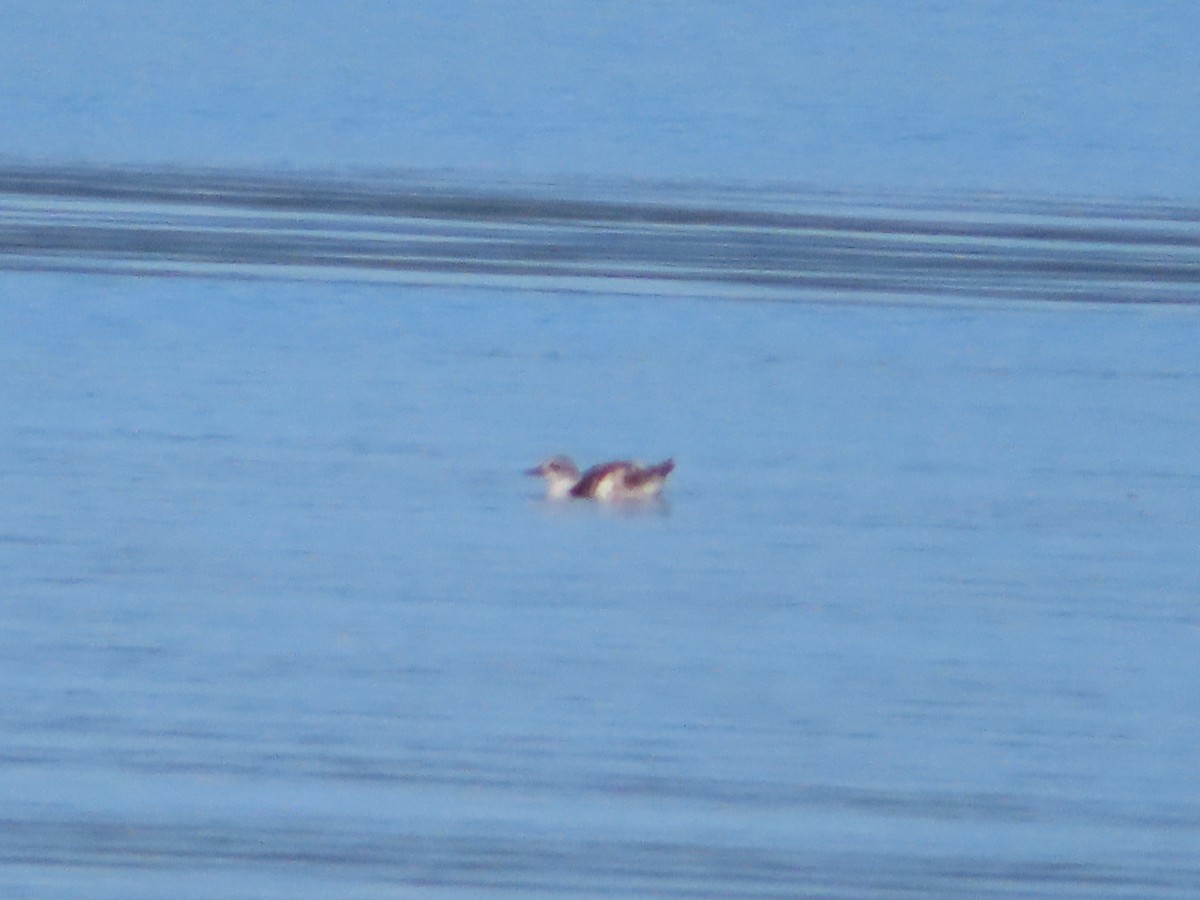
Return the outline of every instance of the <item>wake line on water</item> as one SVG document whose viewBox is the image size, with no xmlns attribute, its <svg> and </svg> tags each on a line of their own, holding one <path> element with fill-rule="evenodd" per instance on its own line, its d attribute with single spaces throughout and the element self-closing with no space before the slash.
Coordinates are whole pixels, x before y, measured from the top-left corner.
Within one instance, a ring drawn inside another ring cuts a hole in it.
<svg viewBox="0 0 1200 900">
<path fill-rule="evenodd" d="M 549 290 L 860 302 L 1033 301 L 1194 304 L 1200 300 L 1200 210 L 1171 204 L 1026 199 L 985 195 L 877 195 L 809 190 L 626 182 L 486 182 L 432 172 L 357 176 L 9 165 L 0 169 L 0 269 L 199 277 L 356 280 L 403 284 L 489 284 Z"/>
</svg>

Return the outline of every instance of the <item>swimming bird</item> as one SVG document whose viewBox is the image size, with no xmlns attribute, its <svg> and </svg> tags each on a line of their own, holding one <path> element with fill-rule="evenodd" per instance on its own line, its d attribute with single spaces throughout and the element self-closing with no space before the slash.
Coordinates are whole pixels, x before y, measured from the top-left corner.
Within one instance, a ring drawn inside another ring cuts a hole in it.
<svg viewBox="0 0 1200 900">
<path fill-rule="evenodd" d="M 597 465 L 582 473 L 570 458 L 560 455 L 549 459 L 524 473 L 530 476 L 543 477 L 547 482 L 547 497 L 551 499 L 579 498 L 606 501 L 623 501 L 652 499 L 660 494 L 666 479 L 676 466 L 672 458 L 655 465 L 645 466 L 628 460 L 612 461 Z"/>
</svg>

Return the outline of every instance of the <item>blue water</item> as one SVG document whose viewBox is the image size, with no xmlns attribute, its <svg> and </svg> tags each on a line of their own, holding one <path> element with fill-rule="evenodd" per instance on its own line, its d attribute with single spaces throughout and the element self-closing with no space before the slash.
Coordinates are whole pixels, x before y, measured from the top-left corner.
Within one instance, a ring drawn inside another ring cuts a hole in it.
<svg viewBox="0 0 1200 900">
<path fill-rule="evenodd" d="M 1193 88 L 1200 9 L 1185 0 L 1105 0 L 1088 6 L 876 1 L 831 4 L 694 2 L 658 4 L 454 1 L 431 9 L 390 3 L 248 5 L 230 0 L 170 8 L 140 0 L 7 0 L 0 43 L 2 154 L 37 160 L 263 168 L 429 167 L 546 177 L 594 175 L 802 182 L 824 187 L 947 188 L 1109 196 L 1200 197 L 1200 175 L 1191 160 L 1200 140 L 1200 97 Z"/>
<path fill-rule="evenodd" d="M 0 162 L 0 756 L 0 895 L 17 897 L 638 896 L 719 897 L 1195 897 L 1200 890 L 1200 671 L 1198 257 L 1191 46 L 1192 5 L 1102 3 L 1093 8 L 851 4 L 816 11 L 787 4 L 659 6 L 450 4 L 435 17 L 378 6 L 178 9 L 119 3 L 9 5 L 0 43 L 5 156 Z M 546 503 L 520 471 L 553 452 L 678 460 L 663 507 L 623 510 Z"/>
</svg>

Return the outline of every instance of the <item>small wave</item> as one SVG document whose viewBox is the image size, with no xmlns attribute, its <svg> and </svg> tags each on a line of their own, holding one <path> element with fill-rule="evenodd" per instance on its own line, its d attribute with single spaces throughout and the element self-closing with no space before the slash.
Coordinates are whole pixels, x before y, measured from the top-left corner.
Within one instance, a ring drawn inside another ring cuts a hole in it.
<svg viewBox="0 0 1200 900">
<path fill-rule="evenodd" d="M 648 293 L 803 301 L 906 302 L 1072 301 L 1098 303 L 1195 303 L 1200 295 L 1200 210 L 1164 203 L 1141 204 L 985 195 L 881 195 L 801 189 L 643 183 L 475 181 L 410 173 L 358 176 L 17 166 L 0 169 L 0 269 L 242 278 L 329 279 L 402 283 L 463 283 L 591 292 Z"/>
</svg>

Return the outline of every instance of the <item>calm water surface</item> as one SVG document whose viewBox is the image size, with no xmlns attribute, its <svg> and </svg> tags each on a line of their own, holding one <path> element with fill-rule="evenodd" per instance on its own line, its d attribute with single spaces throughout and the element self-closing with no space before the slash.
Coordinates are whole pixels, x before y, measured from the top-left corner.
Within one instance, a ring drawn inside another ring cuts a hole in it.
<svg viewBox="0 0 1200 900">
<path fill-rule="evenodd" d="M 1194 89 L 1196 4 L 1098 0 L 1084 17 L 1073 4 L 528 3 L 350 4 L 8 2 L 0 46 L 0 606 L 0 897 L 33 897 L 1180 897 L 1200 896 L 1198 360 L 1200 95 Z M 519 472 L 551 452 L 678 459 L 667 507 L 626 514 L 544 504 Z"/>
<path fill-rule="evenodd" d="M 1193 897 L 1200 889 L 1199 671 L 1200 418 L 1193 216 L 1157 207 L 1072 211 L 993 201 L 788 197 L 601 192 L 555 207 L 531 189 L 484 214 L 478 189 L 427 185 L 424 195 L 365 211 L 366 187 L 288 207 L 278 183 L 191 200 L 142 187 L 123 197 L 12 187 L 4 194 L 0 407 L 0 673 L 7 700 L 0 714 L 0 882 L 8 896 L 441 896 L 595 894 L 697 897 Z M 519 470 L 560 450 L 590 461 L 623 454 L 679 460 L 665 507 L 625 512 L 544 503 Z M 484 257 L 508 268 L 475 272 L 463 262 Z"/>
</svg>

